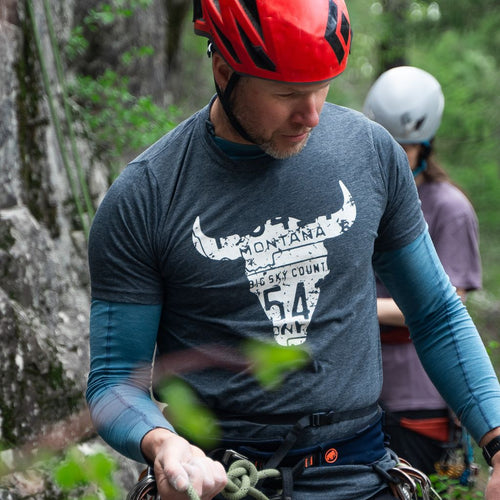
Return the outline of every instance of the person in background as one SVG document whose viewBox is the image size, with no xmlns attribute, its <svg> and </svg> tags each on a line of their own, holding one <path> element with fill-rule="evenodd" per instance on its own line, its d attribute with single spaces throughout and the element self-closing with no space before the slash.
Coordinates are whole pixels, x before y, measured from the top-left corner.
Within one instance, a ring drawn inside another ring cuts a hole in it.
<svg viewBox="0 0 500 500">
<path fill-rule="evenodd" d="M 479 250 L 478 225 L 476 214 L 467 197 L 450 179 L 447 173 L 437 162 L 433 147 L 435 135 L 440 125 L 444 107 L 444 97 L 439 83 L 431 74 L 417 67 L 401 66 L 385 71 L 375 82 L 368 93 L 362 110 L 366 115 L 386 128 L 406 152 L 415 181 L 429 233 L 441 262 L 462 301 L 466 301 L 467 292 L 481 288 L 481 264 Z M 423 368 L 411 339 L 403 314 L 379 279 L 377 285 L 377 309 L 381 332 L 384 377 L 381 400 L 386 413 L 385 427 L 390 440 L 390 446 L 396 453 L 427 474 L 447 471 L 445 467 L 455 465 L 457 447 L 465 469 L 450 469 L 449 473 L 465 478 L 470 468 L 470 453 L 466 435 L 460 433 L 460 426 Z"/>
<path fill-rule="evenodd" d="M 208 37 L 216 94 L 209 103 L 134 159 L 114 181 L 96 213 L 89 240 L 89 261 L 91 282 L 90 359 L 87 399 L 94 424 L 103 439 L 125 456 L 152 466 L 161 500 L 184 500 L 191 488 L 204 500 L 211 499 L 224 489 L 228 480 L 223 465 L 236 455 L 217 452 L 230 449 L 267 469 L 281 469 L 280 497 L 298 500 L 360 500 L 393 498 L 403 476 L 393 452 L 386 448 L 378 402 L 382 385 L 382 372 L 374 270 L 400 304 L 425 367 L 450 405 L 488 455 L 494 470 L 487 487 L 486 500 L 500 499 L 500 386 L 479 334 L 441 266 L 430 239 L 405 152 L 384 128 L 360 113 L 325 101 L 332 81 L 345 70 L 352 38 L 349 16 L 344 0 L 201 0 L 194 5 L 195 32 Z M 203 448 L 185 430 L 185 419 L 173 417 L 181 402 L 169 399 L 165 416 L 150 395 L 163 370 L 177 375 L 216 417 L 218 435 L 204 425 Z M 285 372 L 280 384 L 270 390 L 260 383 L 251 360 L 237 362 L 255 342 L 283 353 L 301 349 L 309 362 Z"/>
</svg>

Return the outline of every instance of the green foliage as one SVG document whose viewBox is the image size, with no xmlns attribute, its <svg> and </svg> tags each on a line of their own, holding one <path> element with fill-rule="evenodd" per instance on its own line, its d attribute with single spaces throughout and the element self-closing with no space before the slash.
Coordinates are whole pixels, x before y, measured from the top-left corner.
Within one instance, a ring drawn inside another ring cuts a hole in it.
<svg viewBox="0 0 500 500">
<path fill-rule="evenodd" d="M 278 387 L 284 378 L 289 372 L 301 369 L 309 362 L 310 358 L 309 354 L 303 348 L 296 346 L 292 346 L 284 347 L 274 343 L 273 344 L 249 340 L 244 347 L 244 352 L 252 364 L 255 377 L 264 387 L 270 390 Z"/>
<path fill-rule="evenodd" d="M 68 88 L 76 108 L 76 113 L 84 127 L 90 141 L 94 146 L 94 155 L 111 164 L 111 181 L 118 175 L 124 158 L 141 150 L 153 143 L 163 134 L 174 127 L 178 113 L 175 107 L 164 109 L 154 104 L 151 96 L 134 96 L 129 89 L 129 79 L 108 68 L 104 73 L 96 77 L 77 75 L 75 81 Z M 114 0 L 107 3 L 101 3 L 98 8 L 90 10 L 82 25 L 74 28 L 66 49 L 66 56 L 70 59 L 83 55 L 88 47 L 88 43 L 84 35 L 86 29 L 92 31 L 103 29 L 122 18 L 131 16 L 136 9 L 148 7 L 153 0 Z M 126 66 L 131 65 L 136 59 L 152 56 L 154 52 L 153 47 L 131 47 L 121 55 L 121 62 Z"/>
<path fill-rule="evenodd" d="M 176 427 L 182 430 L 182 434 L 201 446 L 210 446 L 220 436 L 220 431 L 217 426 L 215 417 L 210 410 L 199 401 L 196 395 L 186 383 L 179 378 L 171 377 L 163 381 L 158 391 L 161 400 L 167 403 L 166 413 L 170 422 Z M 304 349 L 293 346 L 286 348 L 277 345 L 255 341 L 249 341 L 245 345 L 243 350 L 253 369 L 254 374 L 259 382 L 267 389 L 271 390 L 279 386 L 285 376 L 292 371 L 300 369 L 309 362 L 310 356 Z"/>
<path fill-rule="evenodd" d="M 488 344 L 486 346 L 487 351 L 490 356 L 497 352 L 500 346 L 500 342 L 499 342 L 495 340 L 488 342 Z"/>
<path fill-rule="evenodd" d="M 116 485 L 113 478 L 113 474 L 117 467 L 115 461 L 105 453 L 98 453 L 86 455 L 76 448 L 72 448 L 68 450 L 64 459 L 54 470 L 54 479 L 56 483 L 65 493 L 68 500 L 76 499 L 91 500 L 100 500 L 104 499 L 113 500 L 123 498 L 123 492 Z"/>
<path fill-rule="evenodd" d="M 180 379 L 176 378 L 170 378 L 164 381 L 159 391 L 162 401 L 168 402 L 167 412 L 169 420 L 176 428 L 181 429 L 183 434 L 193 442 L 201 446 L 210 446 L 218 439 L 220 432 L 217 426 L 215 417 L 209 409 L 201 404 L 192 390 L 187 384 Z"/>
<path fill-rule="evenodd" d="M 92 138 L 97 156 L 111 159 L 114 163 L 113 178 L 118 172 L 118 165 L 123 157 L 132 152 L 137 151 L 154 142 L 164 133 L 174 127 L 175 123 L 172 118 L 176 115 L 176 110 L 172 107 L 166 110 L 155 105 L 150 96 L 137 97 L 131 94 L 128 88 L 128 79 L 123 77 L 111 70 L 106 70 L 104 74 L 95 79 L 89 76 L 78 76 L 75 83 L 70 89 L 74 99 L 79 105 L 78 111 L 81 119 L 86 125 Z"/>
<path fill-rule="evenodd" d="M 83 26 L 76 26 L 72 31 L 71 35 L 66 45 L 65 50 L 65 54 L 68 60 L 75 60 L 78 56 L 82 56 L 88 48 L 88 41 L 84 35 L 84 30 Z"/>
<path fill-rule="evenodd" d="M 112 24 L 122 17 L 128 17 L 132 16 L 135 10 L 139 8 L 145 8 L 151 5 L 152 0 L 113 0 L 106 3 L 102 1 L 96 9 L 91 9 L 85 18 L 84 22 L 92 31 Z"/>
<path fill-rule="evenodd" d="M 152 0 L 112 0 L 108 2 L 101 2 L 96 8 L 90 9 L 83 21 L 83 25 L 78 25 L 72 29 L 71 35 L 65 48 L 66 57 L 71 60 L 83 55 L 88 46 L 88 42 L 84 34 L 86 28 L 91 32 L 106 28 L 116 22 L 121 18 L 131 17 L 136 10 L 142 8 L 147 8 L 152 4 Z"/>
<path fill-rule="evenodd" d="M 484 498 L 484 493 L 473 487 L 461 485 L 459 480 L 434 474 L 434 475 L 429 476 L 433 487 L 443 500 L 449 500 L 454 499 L 467 500 L 480 499 Z"/>
<path fill-rule="evenodd" d="M 484 288 L 496 297 L 500 297 L 500 268 L 496 251 L 500 237 L 500 143 L 497 139 L 500 133 L 500 94 L 497 89 L 500 78 L 500 61 L 489 52 L 482 40 L 484 33 L 449 28 L 437 39 L 421 40 L 410 49 L 412 63 L 434 74 L 441 83 L 445 97 L 445 109 L 441 126 L 437 134 L 436 149 L 439 158 L 451 176 L 468 195 L 477 213 L 480 227 L 480 247 L 483 264 L 483 274 Z M 484 25 L 489 26 L 485 20 Z"/>
</svg>

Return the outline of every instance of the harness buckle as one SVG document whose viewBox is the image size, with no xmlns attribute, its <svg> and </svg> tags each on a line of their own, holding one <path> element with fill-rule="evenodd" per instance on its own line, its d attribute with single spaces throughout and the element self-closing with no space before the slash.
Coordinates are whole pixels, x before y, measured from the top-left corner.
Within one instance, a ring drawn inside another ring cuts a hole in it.
<svg viewBox="0 0 500 500">
<path fill-rule="evenodd" d="M 315 413 L 310 415 L 310 426 L 313 427 L 318 427 L 332 423 L 333 417 L 335 413 L 332 409 L 331 411 L 325 412 L 321 412 Z"/>
</svg>

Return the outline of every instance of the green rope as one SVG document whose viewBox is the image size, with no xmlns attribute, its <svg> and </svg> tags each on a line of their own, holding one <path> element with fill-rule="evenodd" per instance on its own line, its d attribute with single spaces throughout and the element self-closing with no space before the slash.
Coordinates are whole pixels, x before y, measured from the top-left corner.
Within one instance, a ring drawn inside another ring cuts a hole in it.
<svg viewBox="0 0 500 500">
<path fill-rule="evenodd" d="M 224 498 L 228 500 L 240 500 L 248 496 L 260 500 L 270 500 L 265 494 L 255 488 L 256 484 L 261 480 L 269 478 L 279 478 L 281 474 L 277 469 L 267 469 L 259 471 L 252 463 L 247 460 L 236 460 L 229 468 L 227 472 L 228 482 L 221 493 Z M 192 485 L 190 485 L 187 490 L 187 494 L 190 500 L 200 500 Z"/>
<path fill-rule="evenodd" d="M 55 108 L 54 99 L 51 90 L 50 82 L 45 62 L 38 29 L 33 7 L 32 0 L 27 0 L 27 6 L 32 25 L 35 41 L 38 53 L 41 72 L 50 110 L 54 125 L 62 159 L 67 175 L 73 197 L 80 220 L 87 240 L 89 233 L 89 226 L 81 203 L 76 185 L 70 165 L 66 149 L 61 125 Z"/>
</svg>

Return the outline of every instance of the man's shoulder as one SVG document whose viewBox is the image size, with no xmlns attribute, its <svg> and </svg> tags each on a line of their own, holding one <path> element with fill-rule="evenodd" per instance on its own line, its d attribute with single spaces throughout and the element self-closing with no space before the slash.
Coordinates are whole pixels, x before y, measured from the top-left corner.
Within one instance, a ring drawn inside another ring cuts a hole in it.
<svg viewBox="0 0 500 500">
<path fill-rule="evenodd" d="M 190 116 L 165 134 L 134 159 L 131 163 L 155 162 L 155 159 L 164 155 L 170 155 L 172 151 L 179 151 L 183 144 L 187 144 L 191 142 L 194 134 L 199 130 L 200 121 L 204 121 L 204 116 L 205 108 Z"/>
<path fill-rule="evenodd" d="M 348 107 L 343 106 L 327 101 L 324 105 L 322 114 L 328 118 L 333 117 L 337 119 L 340 118 L 351 121 L 358 121 L 362 122 L 367 120 L 366 116 L 360 112 Z"/>
<path fill-rule="evenodd" d="M 328 127 L 329 129 L 342 131 L 348 136 L 358 133 L 364 134 L 374 142 L 385 144 L 388 142 L 395 142 L 387 130 L 378 123 L 373 121 L 361 112 L 354 109 L 329 102 L 325 102 L 321 117 L 324 126 Z"/>
</svg>

